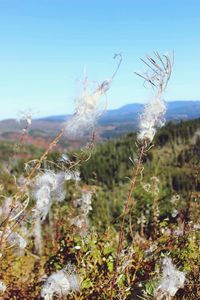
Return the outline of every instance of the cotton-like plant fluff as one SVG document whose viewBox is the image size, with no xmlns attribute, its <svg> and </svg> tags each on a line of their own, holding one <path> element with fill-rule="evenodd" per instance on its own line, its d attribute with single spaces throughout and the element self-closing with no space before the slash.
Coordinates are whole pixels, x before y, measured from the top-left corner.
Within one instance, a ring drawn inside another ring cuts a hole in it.
<svg viewBox="0 0 200 300">
<path fill-rule="evenodd" d="M 80 181 L 81 180 L 80 176 L 80 172 L 79 171 L 75 171 L 67 170 L 65 173 L 65 178 L 66 182 L 68 180 Z"/>
<path fill-rule="evenodd" d="M 73 203 L 75 207 L 79 207 L 81 211 L 84 215 L 87 215 L 92 209 L 91 202 L 92 204 L 92 193 L 90 192 L 83 192 L 82 197 L 73 201 Z"/>
<path fill-rule="evenodd" d="M 146 104 L 144 108 L 144 111 L 140 117 L 139 130 L 138 139 L 141 140 L 147 140 L 151 143 L 156 133 L 156 128 L 159 127 L 163 126 L 165 122 L 164 115 L 166 111 L 166 105 L 164 101 L 161 97 L 156 97 L 149 102 L 151 103 Z"/>
<path fill-rule="evenodd" d="M 6 286 L 1 280 L 0 282 L 0 294 L 4 293 L 7 287 Z"/>
<path fill-rule="evenodd" d="M 113 58 L 119 60 L 116 68 L 113 74 L 109 79 L 105 80 L 95 89 L 90 89 L 87 78 L 84 79 L 82 93 L 81 91 L 80 96 L 76 98 L 75 103 L 76 106 L 74 115 L 66 122 L 65 127 L 65 131 L 68 137 L 83 136 L 89 131 L 93 130 L 95 126 L 97 121 L 102 114 L 106 108 L 100 100 L 106 93 L 110 88 L 112 82 L 118 71 L 122 61 L 122 56 L 120 52 L 119 54 L 115 54 Z"/>
<path fill-rule="evenodd" d="M 32 123 L 32 120 L 33 112 L 30 110 L 26 111 L 21 111 L 19 114 L 18 120 L 16 121 L 23 123 L 27 124 L 26 125 L 27 128 L 27 126 L 30 127 Z"/>
<path fill-rule="evenodd" d="M 53 202 L 60 202 L 64 200 L 65 196 L 64 186 L 64 182 L 68 180 L 73 180 L 77 181 L 80 180 L 80 176 L 79 172 L 75 171 L 75 172 L 68 170 L 69 171 L 55 173 L 51 171 L 46 171 L 42 174 L 38 175 L 34 183 L 33 192 L 33 196 L 36 202 L 34 209 L 34 221 L 33 234 L 35 242 L 35 249 L 38 254 L 42 255 L 42 240 L 41 223 L 45 220 Z"/>
<path fill-rule="evenodd" d="M 80 284 L 78 276 L 75 272 L 74 270 L 69 270 L 69 266 L 67 266 L 67 267 L 61 270 L 56 272 L 49 276 L 42 288 L 41 295 L 44 299 L 45 300 L 52 300 L 54 296 L 65 296 L 74 291 L 74 292 L 79 290 L 80 286 Z"/>
<path fill-rule="evenodd" d="M 35 252 L 39 255 L 41 256 L 43 251 L 42 242 L 42 227 L 41 220 L 39 215 L 37 215 L 36 217 L 35 215 L 33 230 L 32 232 L 34 239 Z"/>
<path fill-rule="evenodd" d="M 27 245 L 27 241 L 19 234 L 16 232 L 12 232 L 9 237 L 9 241 L 11 245 L 15 245 L 21 249 L 21 250 L 25 249 Z"/>
<path fill-rule="evenodd" d="M 51 171 L 45 171 L 44 173 L 37 176 L 34 184 L 33 193 L 33 198 L 36 200 L 35 213 L 41 216 L 41 220 L 43 221 L 46 217 L 53 202 L 53 201 L 58 202 L 59 202 L 63 201 L 65 197 L 64 186 L 64 182 L 68 180 L 72 180 L 76 181 L 80 180 L 80 173 L 77 171 L 72 172 L 74 171 L 67 170 L 69 171 L 63 172 L 55 173 Z"/>
<path fill-rule="evenodd" d="M 17 254 L 22 255 L 27 245 L 27 241 L 18 233 L 16 232 L 12 232 L 10 228 L 8 226 L 4 234 L 5 236 L 5 240 L 9 243 L 11 247 L 17 250 L 18 250 Z M 2 234 L 2 231 L 0 231 L 0 238 Z"/>
<path fill-rule="evenodd" d="M 165 257 L 163 260 L 163 274 L 162 279 L 155 291 L 155 296 L 157 300 L 166 300 L 171 299 L 172 296 L 175 296 L 176 293 L 179 289 L 184 287 L 185 277 L 185 273 L 180 271 L 176 269 L 172 262 L 171 258 Z"/>
<path fill-rule="evenodd" d="M 155 52 L 155 58 L 148 56 L 146 57 L 146 61 L 142 59 L 142 60 L 149 69 L 145 73 L 141 75 L 142 74 L 135 73 L 144 79 L 146 83 L 150 84 L 154 91 L 154 95 L 152 99 L 149 103 L 145 105 L 143 113 L 140 116 L 139 127 L 138 140 L 141 142 L 145 141 L 148 142 L 152 142 L 156 132 L 156 128 L 163 126 L 165 122 L 164 115 L 166 111 L 166 105 L 163 96 L 167 86 L 169 80 L 171 75 L 172 65 L 168 54 L 161 57 L 159 53 Z"/>
<path fill-rule="evenodd" d="M 71 219 L 70 220 L 70 224 L 76 228 L 77 234 L 78 232 L 80 236 L 84 237 L 88 234 L 89 226 L 89 221 L 87 215 L 83 214 L 82 214 L 80 215 L 79 215 Z"/>
<path fill-rule="evenodd" d="M 70 219 L 70 223 L 73 227 L 74 225 L 81 236 L 86 236 L 88 232 L 89 226 L 88 214 L 92 209 L 92 205 L 91 207 L 92 201 L 92 192 L 88 191 L 83 191 L 81 198 L 74 200 L 73 203 L 74 207 L 78 208 L 80 212 L 80 214 L 74 218 Z"/>
<path fill-rule="evenodd" d="M 106 80 L 96 89 L 93 92 L 88 89 L 88 86 L 85 86 L 81 94 L 76 100 L 76 105 L 75 112 L 71 119 L 69 119 L 66 123 L 66 134 L 73 137 L 74 136 L 79 136 L 83 135 L 90 130 L 94 128 L 96 122 L 102 113 L 105 108 L 102 108 L 100 101 L 100 99 L 107 91 L 110 88 L 111 80 Z"/>
</svg>

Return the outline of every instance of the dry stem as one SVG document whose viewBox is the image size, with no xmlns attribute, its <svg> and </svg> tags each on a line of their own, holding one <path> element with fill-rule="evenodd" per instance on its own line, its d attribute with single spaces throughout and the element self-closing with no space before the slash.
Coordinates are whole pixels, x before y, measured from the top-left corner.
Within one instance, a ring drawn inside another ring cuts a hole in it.
<svg viewBox="0 0 200 300">
<path fill-rule="evenodd" d="M 128 195 L 126 202 L 124 206 L 120 228 L 119 240 L 117 250 L 117 254 L 116 254 L 114 271 L 112 280 L 111 285 L 110 300 L 114 299 L 113 298 L 113 292 L 118 271 L 119 259 L 120 252 L 121 252 L 123 248 L 124 236 L 124 228 L 125 220 L 128 210 L 132 195 L 136 182 L 137 177 L 140 171 L 141 166 L 142 164 L 142 160 L 145 153 L 146 143 L 146 141 L 142 146 L 140 150 L 140 153 L 138 162 L 136 166 L 136 168 L 132 178 L 129 190 Z"/>
<path fill-rule="evenodd" d="M 2 243 L 6 232 L 7 227 L 11 218 L 11 215 L 14 209 L 15 209 L 15 205 L 18 198 L 20 198 L 23 194 L 27 186 L 27 183 L 32 179 L 36 172 L 40 167 L 41 164 L 45 158 L 49 153 L 52 149 L 54 147 L 55 147 L 63 135 L 64 133 L 64 127 L 53 140 L 49 145 L 48 147 L 42 155 L 32 170 L 27 177 L 26 180 L 25 184 L 21 187 L 19 191 L 15 194 L 13 198 L 14 200 L 12 206 L 8 215 L 5 221 L 5 225 L 2 232 L 0 239 L 0 247 L 2 247 Z"/>
</svg>

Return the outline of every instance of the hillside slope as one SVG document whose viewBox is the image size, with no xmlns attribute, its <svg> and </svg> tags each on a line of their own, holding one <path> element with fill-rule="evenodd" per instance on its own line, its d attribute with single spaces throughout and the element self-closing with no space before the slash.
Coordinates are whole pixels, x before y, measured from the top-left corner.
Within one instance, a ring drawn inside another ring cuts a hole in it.
<svg viewBox="0 0 200 300">
<path fill-rule="evenodd" d="M 98 126 L 97 135 L 99 140 L 104 140 L 108 138 L 116 137 L 132 131 L 137 130 L 139 115 L 143 108 L 143 104 L 137 103 L 133 103 L 124 106 L 118 109 L 109 110 L 100 118 Z M 39 119 L 34 119 L 32 123 L 31 129 L 29 133 L 30 137 L 29 142 L 34 145 L 34 140 L 36 140 L 36 146 L 38 143 L 37 139 L 40 138 L 39 143 L 45 145 L 47 137 L 53 137 L 60 130 L 64 122 L 71 116 L 67 115 L 61 115 L 59 116 L 49 116 L 45 118 Z M 173 101 L 167 103 L 166 121 L 170 121 L 177 122 L 181 120 L 187 120 L 196 118 L 200 117 L 200 101 Z M 19 135 L 22 129 L 17 121 L 13 119 L 6 120 L 0 121 L 0 140 L 16 140 Z"/>
</svg>

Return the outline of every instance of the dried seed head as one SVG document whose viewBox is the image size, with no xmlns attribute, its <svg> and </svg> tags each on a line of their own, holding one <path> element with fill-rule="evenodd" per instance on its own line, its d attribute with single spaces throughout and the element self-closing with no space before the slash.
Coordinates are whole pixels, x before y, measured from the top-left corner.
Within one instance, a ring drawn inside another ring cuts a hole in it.
<svg viewBox="0 0 200 300">
<path fill-rule="evenodd" d="M 71 267 L 71 265 L 57 272 L 56 272 L 49 276 L 44 285 L 41 292 L 41 296 L 46 300 L 52 300 L 55 295 L 60 296 L 65 296 L 69 294 L 70 292 L 74 291 L 78 291 L 80 287 L 80 284 L 78 276 L 75 271 Z"/>
<path fill-rule="evenodd" d="M 175 296 L 175 295 L 179 288 L 183 288 L 184 287 L 185 277 L 185 273 L 180 271 L 176 269 L 172 262 L 171 258 L 165 257 L 163 260 L 163 276 L 161 281 L 158 287 L 156 288 L 155 293 L 156 299 L 168 299 L 173 296 Z"/>
<path fill-rule="evenodd" d="M 142 74 L 135 73 L 144 79 L 146 83 L 150 84 L 150 86 L 154 89 L 155 93 L 154 97 L 149 103 L 145 105 L 143 113 L 140 116 L 139 129 L 138 138 L 139 142 L 152 142 L 156 132 L 156 128 L 163 126 L 165 122 L 164 117 L 166 110 L 166 105 L 163 98 L 164 93 L 171 75 L 172 65 L 169 55 L 164 55 L 161 57 L 159 53 L 155 52 L 155 59 L 149 56 L 146 57 L 146 61 L 142 59 L 143 63 L 148 67 L 148 71 L 141 75 Z"/>
</svg>

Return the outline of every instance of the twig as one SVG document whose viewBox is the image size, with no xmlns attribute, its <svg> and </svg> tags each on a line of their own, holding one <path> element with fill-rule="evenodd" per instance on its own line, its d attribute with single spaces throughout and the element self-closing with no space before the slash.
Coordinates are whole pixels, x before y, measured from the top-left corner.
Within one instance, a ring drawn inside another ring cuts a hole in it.
<svg viewBox="0 0 200 300">
<path fill-rule="evenodd" d="M 125 204 L 123 212 L 122 219 L 120 227 L 119 241 L 118 243 L 117 252 L 115 260 L 115 264 L 113 276 L 111 284 L 110 300 L 114 299 L 113 298 L 113 292 L 117 275 L 117 271 L 119 263 L 119 256 L 121 251 L 122 251 L 124 240 L 124 228 L 125 220 L 128 210 L 130 202 L 135 185 L 137 177 L 139 173 L 141 167 L 142 161 L 144 154 L 146 143 L 141 147 L 139 159 L 134 173 L 132 178 L 126 203 Z"/>
</svg>

